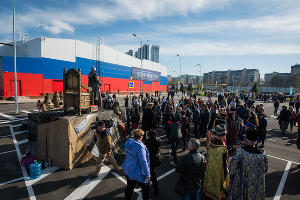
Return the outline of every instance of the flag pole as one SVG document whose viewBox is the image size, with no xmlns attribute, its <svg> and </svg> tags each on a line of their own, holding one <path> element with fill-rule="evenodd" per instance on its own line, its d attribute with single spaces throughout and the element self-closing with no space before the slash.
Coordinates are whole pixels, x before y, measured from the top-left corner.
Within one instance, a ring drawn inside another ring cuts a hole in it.
<svg viewBox="0 0 300 200">
<path fill-rule="evenodd" d="M 18 101 L 17 103 L 18 96 L 17 92 L 18 90 L 17 85 L 17 81 L 16 64 L 16 47 L 15 30 L 15 0 L 13 0 L 13 34 L 14 50 L 14 81 L 15 97 L 15 104 L 16 114 L 20 113 L 19 112 L 18 107 Z"/>
</svg>

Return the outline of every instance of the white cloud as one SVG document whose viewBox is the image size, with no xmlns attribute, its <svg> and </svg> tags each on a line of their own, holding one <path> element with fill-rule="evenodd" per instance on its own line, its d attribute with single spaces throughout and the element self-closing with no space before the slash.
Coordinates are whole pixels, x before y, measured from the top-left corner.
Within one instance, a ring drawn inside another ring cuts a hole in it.
<svg viewBox="0 0 300 200">
<path fill-rule="evenodd" d="M 221 42 L 199 41 L 195 42 L 184 42 L 178 49 L 178 45 L 175 44 L 163 45 L 160 50 L 161 55 L 168 56 L 176 55 L 178 53 L 188 56 L 201 56 L 222 55 L 268 55 L 291 54 L 300 54 L 300 44 L 287 44 L 275 43 L 271 44 L 265 43 L 256 43 L 234 42 Z"/>
<path fill-rule="evenodd" d="M 266 16 L 254 18 L 247 19 L 225 20 L 214 21 L 206 22 L 192 22 L 188 24 L 179 24 L 174 26 L 170 26 L 166 27 L 158 26 L 158 28 L 164 28 L 165 31 L 173 33 L 189 34 L 206 33 L 212 33 L 217 32 L 226 33 L 234 33 L 237 31 L 252 31 L 257 33 L 274 34 L 291 32 L 298 33 L 300 32 L 300 14 L 296 13 L 283 16 Z"/>
<path fill-rule="evenodd" d="M 68 8 L 64 7 L 52 7 L 43 7 L 39 8 L 26 5 L 26 11 L 21 13 L 17 13 L 17 20 L 19 28 L 25 31 L 31 28 L 42 26 L 43 28 L 51 33 L 58 34 L 65 32 L 74 32 L 74 26 L 79 25 L 92 24 L 94 25 L 106 23 L 119 20 L 150 20 L 154 18 L 166 16 L 180 16 L 185 15 L 190 12 L 197 12 L 206 9 L 212 8 L 214 9 L 219 8 L 229 2 L 229 0 L 150 0 L 110 0 L 110 4 L 105 4 L 102 0 L 94 1 L 96 0 L 86 1 L 73 1 L 72 6 Z M 11 18 L 11 13 L 2 13 L 0 16 L 0 24 L 8 25 L 7 20 Z M 0 30 L 0 34 L 10 32 L 8 31 Z"/>
<path fill-rule="evenodd" d="M 158 23 L 157 27 L 146 27 L 147 30 L 141 30 L 138 34 L 144 40 L 150 39 L 152 43 L 161 45 L 161 55 L 175 55 L 181 52 L 187 55 L 233 55 L 256 54 L 280 54 L 299 53 L 299 45 L 296 43 L 290 44 L 290 37 L 298 37 L 300 30 L 300 18 L 298 5 L 296 0 L 292 0 L 283 3 L 279 0 L 265 0 L 263 4 L 260 0 L 151 0 L 110 0 L 108 4 L 102 0 L 87 0 L 83 1 L 74 2 L 73 6 L 68 9 L 64 7 L 49 8 L 49 7 L 42 8 L 28 7 L 24 13 L 18 13 L 17 18 L 17 30 L 22 31 L 30 30 L 32 28 L 41 28 L 53 34 L 74 33 L 77 25 L 87 25 L 94 26 L 120 20 L 150 20 L 161 17 L 170 16 L 184 16 L 190 13 L 196 13 L 204 11 L 229 7 L 238 2 L 261 5 L 262 9 L 267 9 L 262 5 L 268 5 L 267 8 L 271 10 L 281 11 L 273 15 L 269 11 L 269 16 L 259 16 L 250 18 L 241 18 L 230 20 L 220 20 L 197 22 L 189 18 L 190 23 L 171 25 Z M 136 49 L 138 44 L 131 35 L 133 33 L 123 33 L 119 34 L 111 34 L 105 38 L 104 42 L 123 51 L 130 49 Z M 6 27 L 10 25 L 10 13 L 2 13 L 0 16 L 0 27 Z M 240 38 L 238 43 L 234 36 L 238 34 L 243 35 L 246 31 L 252 38 Z M 227 36 L 218 38 L 214 41 L 209 37 L 210 33 L 215 34 L 223 34 Z M 6 34 L 11 32 L 4 29 L 0 29 L 0 34 Z M 266 38 L 262 39 L 262 33 Z M 271 39 L 276 37 L 277 40 Z M 132 44 L 133 48 L 129 48 Z"/>
<path fill-rule="evenodd" d="M 44 30 L 49 31 L 51 33 L 55 34 L 59 34 L 63 32 L 69 32 L 73 33 L 74 31 L 74 27 L 73 27 L 66 23 L 61 21 L 55 20 L 53 20 L 52 19 L 50 27 L 49 25 L 43 26 Z"/>
</svg>

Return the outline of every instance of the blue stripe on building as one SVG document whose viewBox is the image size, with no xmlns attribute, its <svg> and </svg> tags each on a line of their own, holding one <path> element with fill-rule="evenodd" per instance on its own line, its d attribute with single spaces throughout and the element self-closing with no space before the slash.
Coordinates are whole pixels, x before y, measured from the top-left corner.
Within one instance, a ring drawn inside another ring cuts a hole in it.
<svg viewBox="0 0 300 200">
<path fill-rule="evenodd" d="M 143 81 L 143 84 L 150 84 L 151 86 L 152 82 L 153 81 Z"/>
<path fill-rule="evenodd" d="M 80 68 L 82 75 L 88 75 L 90 71 L 92 66 L 100 66 L 99 76 L 103 77 L 116 78 L 129 79 L 132 74 L 131 67 L 104 62 L 101 62 L 89 59 L 78 57 L 76 57 L 76 63 L 68 61 L 59 60 L 47 58 L 37 58 L 21 57 L 17 57 L 17 72 L 24 73 L 43 74 L 45 79 L 63 79 L 63 69 L 66 68 L 67 70 L 71 68 Z M 2 56 L 2 70 L 4 71 L 13 72 L 13 57 L 7 56 Z M 161 76 L 160 85 L 167 85 L 167 77 Z M 144 84 L 152 84 L 152 81 L 143 81 Z"/>
</svg>

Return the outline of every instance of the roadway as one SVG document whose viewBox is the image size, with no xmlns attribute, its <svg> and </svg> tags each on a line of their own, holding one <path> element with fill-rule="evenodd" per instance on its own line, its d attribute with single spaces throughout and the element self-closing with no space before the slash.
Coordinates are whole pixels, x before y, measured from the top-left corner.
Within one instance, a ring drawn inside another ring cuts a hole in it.
<svg viewBox="0 0 300 200">
<path fill-rule="evenodd" d="M 27 180 L 27 171 L 20 167 L 19 160 L 25 152 L 27 148 L 27 132 L 20 129 L 23 121 L 19 120 L 26 120 L 27 112 L 35 112 L 35 103 L 25 103 L 20 105 L 21 114 L 14 116 L 14 104 L 0 104 L 0 193 L 1 199 L 41 199 L 45 200 L 60 199 L 124 199 L 124 191 L 126 183 L 123 171 L 116 173 L 110 171 L 111 167 L 108 163 L 102 168 L 98 179 L 90 181 L 86 178 L 95 168 L 95 162 L 93 159 L 82 165 L 70 171 L 60 169 L 56 167 L 47 168 L 39 179 L 33 180 Z M 277 121 L 273 115 L 273 104 L 269 103 L 263 103 L 268 117 L 268 127 L 267 140 L 265 143 L 265 150 L 268 156 L 269 162 L 269 169 L 266 178 L 266 199 L 277 199 L 292 200 L 300 199 L 300 192 L 298 188 L 300 184 L 299 151 L 296 147 L 296 127 L 292 132 L 288 132 L 284 136 L 279 133 L 279 126 Z M 171 159 L 169 145 L 167 144 L 164 131 L 160 128 L 158 133 L 163 142 L 162 149 L 163 161 L 162 165 L 157 168 L 157 172 L 159 179 L 160 195 L 152 199 L 177 199 L 177 195 L 174 191 L 174 187 L 178 177 L 170 163 Z M 114 155 L 120 166 L 124 159 L 124 155 Z M 135 190 L 135 199 L 139 199 L 140 191 L 137 187 Z M 182 150 L 180 146 L 178 150 L 179 158 L 188 152 L 182 152 Z M 203 138 L 200 144 L 202 144 L 201 151 L 205 151 L 205 143 Z"/>
</svg>

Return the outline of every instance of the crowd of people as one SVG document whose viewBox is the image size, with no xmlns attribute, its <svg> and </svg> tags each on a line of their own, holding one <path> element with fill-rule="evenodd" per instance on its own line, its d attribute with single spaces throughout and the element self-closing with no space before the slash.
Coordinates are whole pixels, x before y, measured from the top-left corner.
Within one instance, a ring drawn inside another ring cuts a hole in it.
<svg viewBox="0 0 300 200">
<path fill-rule="evenodd" d="M 170 147 L 170 152 L 172 159 L 170 163 L 179 174 L 179 181 L 173 186 L 180 199 L 199 199 L 201 195 L 208 199 L 265 199 L 265 175 L 268 169 L 268 159 L 263 149 L 267 131 L 267 120 L 264 110 L 263 104 L 257 104 L 251 95 L 242 95 L 238 97 L 229 95 L 219 94 L 214 102 L 209 94 L 206 101 L 194 94 L 181 98 L 176 105 L 174 98 L 175 93 L 169 93 L 167 98 L 158 94 L 154 96 L 149 94 L 125 98 L 125 108 L 122 114 L 122 119 L 126 127 L 127 133 L 131 133 L 133 137 L 128 139 L 125 144 L 126 157 L 122 166 L 127 179 L 127 185 L 125 191 L 125 199 L 131 199 L 134 188 L 138 184 L 142 189 L 143 199 L 150 199 L 150 181 L 152 181 L 155 196 L 160 194 L 155 170 L 162 162 L 162 157 L 160 153 L 161 140 L 156 135 L 156 131 L 159 127 L 165 131 L 165 136 Z M 283 105 L 278 118 L 283 135 L 290 124 L 291 130 L 296 122 L 300 121 L 300 117 L 295 113 L 293 105 L 288 108 Z M 199 153 L 200 145 L 200 140 L 206 141 L 206 153 Z M 189 151 L 179 160 L 177 156 L 177 149 L 182 145 L 182 152 Z M 102 163 L 103 156 L 97 163 L 96 173 L 99 172 L 99 163 Z M 110 160 L 116 170 L 114 161 L 109 155 Z M 273 96 L 274 106 L 277 101 Z"/>
</svg>

